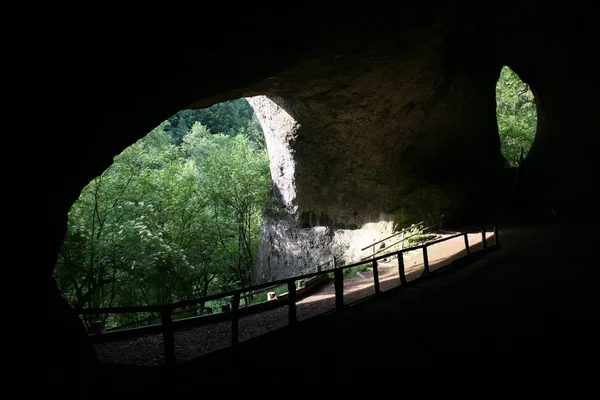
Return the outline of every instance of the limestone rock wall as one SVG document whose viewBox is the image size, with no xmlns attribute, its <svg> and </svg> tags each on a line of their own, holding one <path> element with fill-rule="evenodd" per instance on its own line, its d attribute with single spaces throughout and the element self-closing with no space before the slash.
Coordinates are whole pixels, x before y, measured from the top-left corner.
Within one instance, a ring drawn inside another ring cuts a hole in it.
<svg viewBox="0 0 600 400">
<path fill-rule="evenodd" d="M 445 216 L 459 215 L 483 204 L 482 195 L 493 200 L 493 178 L 502 164 L 495 115 L 494 91 L 500 64 L 486 60 L 476 62 L 469 60 L 447 62 L 457 45 L 435 36 L 425 44 L 415 48 L 411 60 L 396 54 L 368 58 L 369 68 L 343 69 L 344 63 L 328 71 L 338 78 L 319 91 L 319 79 L 308 79 L 305 87 L 291 93 L 287 88 L 284 95 L 259 96 L 249 99 L 264 130 L 270 159 L 274 190 L 282 209 L 265 217 L 263 239 L 254 277 L 260 281 L 290 276 L 305 268 L 319 264 L 337 254 L 344 259 L 357 261 L 356 247 L 364 247 L 370 238 L 368 224 L 387 224 L 378 238 L 391 233 L 395 215 L 408 207 L 404 199 L 423 186 L 437 188 L 446 200 Z M 289 71 L 282 76 L 271 79 L 276 91 L 282 90 L 297 71 Z M 306 68 L 316 65 L 316 60 L 306 61 Z M 305 254 L 310 247 L 313 255 Z"/>
<path fill-rule="evenodd" d="M 361 249 L 391 233 L 393 223 L 384 221 L 366 224 L 359 229 L 336 229 L 325 226 L 319 226 L 304 228 L 300 227 L 297 220 L 289 215 L 273 215 L 267 214 L 264 218 L 261 231 L 262 241 L 256 266 L 252 273 L 254 282 L 259 283 L 286 278 L 308 272 L 314 272 L 318 266 L 331 262 L 334 257 L 338 265 L 345 265 L 357 262 L 370 254 L 369 250 L 363 251 Z M 332 263 L 326 266 L 331 267 Z"/>
<path fill-rule="evenodd" d="M 295 214 L 297 210 L 295 178 L 296 164 L 291 143 L 296 137 L 299 125 L 293 116 L 275 102 L 264 96 L 246 98 L 254 110 L 263 130 L 268 151 L 274 196 L 289 214 Z M 284 99 L 278 99 L 281 104 Z"/>
</svg>

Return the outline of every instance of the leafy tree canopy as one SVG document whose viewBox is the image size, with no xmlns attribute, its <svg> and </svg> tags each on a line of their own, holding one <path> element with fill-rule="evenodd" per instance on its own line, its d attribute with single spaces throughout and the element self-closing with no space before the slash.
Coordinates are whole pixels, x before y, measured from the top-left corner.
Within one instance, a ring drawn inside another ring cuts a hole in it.
<svg viewBox="0 0 600 400">
<path fill-rule="evenodd" d="M 535 137 L 537 122 L 537 113 L 533 94 L 528 85 L 521 80 L 509 67 L 505 66 L 502 70 L 496 88 L 497 119 L 501 145 L 501 152 L 509 166 L 515 166 L 519 163 L 521 151 L 525 157 L 529 151 Z"/>
<path fill-rule="evenodd" d="M 78 308 L 162 304 L 194 298 L 238 287 L 249 286 L 252 267 L 257 257 L 263 208 L 270 197 L 271 184 L 268 157 L 263 144 L 242 127 L 251 127 L 251 114 L 244 121 L 238 120 L 239 115 L 218 123 L 229 133 L 214 134 L 200 121 L 187 120 L 188 130 L 181 138 L 175 134 L 169 121 L 165 121 L 145 137 L 116 156 L 112 165 L 84 188 L 68 214 L 68 230 L 53 274 L 65 296 Z M 86 321 L 107 328 L 135 323 L 140 315 L 103 315 L 101 321 Z M 181 112 L 178 118 L 184 118 L 189 113 Z"/>
<path fill-rule="evenodd" d="M 188 110 L 182 110 L 168 119 L 168 125 L 166 128 L 172 135 L 177 144 L 181 143 L 182 139 L 194 125 L 198 122 L 202 123 L 210 133 L 214 134 L 221 133 L 230 136 L 234 136 L 240 134 L 244 135 L 253 141 L 264 147 L 264 136 L 259 123 L 250 104 L 244 98 L 236 100 L 220 103 L 204 109 Z"/>
</svg>

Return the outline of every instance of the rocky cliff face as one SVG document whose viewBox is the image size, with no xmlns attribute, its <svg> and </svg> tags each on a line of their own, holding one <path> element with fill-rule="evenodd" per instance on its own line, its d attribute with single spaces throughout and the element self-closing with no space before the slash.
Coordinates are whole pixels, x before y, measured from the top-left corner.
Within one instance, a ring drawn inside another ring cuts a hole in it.
<svg viewBox="0 0 600 400">
<path fill-rule="evenodd" d="M 257 266 L 253 272 L 253 278 L 255 282 L 264 282 L 317 271 L 317 268 L 331 268 L 335 259 L 336 265 L 343 265 L 357 262 L 370 254 L 368 250 L 362 251 L 361 249 L 392 232 L 393 223 L 384 221 L 377 223 L 368 223 L 357 229 L 337 229 L 326 226 L 301 227 L 293 216 L 266 214 L 262 226 L 262 241 L 257 262 Z"/>
<path fill-rule="evenodd" d="M 340 229 L 329 225 L 327 218 L 320 219 L 308 213 L 308 221 L 301 221 L 296 189 L 297 167 L 298 162 L 294 142 L 304 129 L 297 121 L 298 116 L 293 106 L 280 97 L 270 99 L 265 96 L 247 98 L 254 109 L 263 129 L 269 155 L 274 194 L 279 206 L 267 209 L 264 215 L 261 232 L 262 240 L 256 265 L 253 274 L 254 282 L 263 282 L 292 276 L 307 271 L 314 271 L 318 267 L 334 260 L 338 263 L 349 263 L 358 261 L 366 254 L 360 250 L 367 244 L 392 232 L 393 222 L 366 223 L 362 229 Z"/>
<path fill-rule="evenodd" d="M 247 99 L 254 110 L 263 130 L 269 155 L 269 161 L 274 193 L 275 198 L 284 209 L 287 214 L 296 215 L 298 207 L 296 197 L 296 164 L 291 143 L 296 139 L 300 126 L 294 117 L 278 104 L 285 104 L 284 99 L 278 98 L 276 103 L 264 96 L 257 96 Z"/>
<path fill-rule="evenodd" d="M 560 9 L 548 8 L 542 16 L 534 5 L 524 5 L 517 14 L 507 14 L 499 9 L 486 10 L 480 15 L 473 9 L 454 14 L 438 8 L 411 10 L 413 19 L 400 27 L 394 20 L 385 20 L 375 29 L 363 34 L 358 33 L 360 23 L 343 28 L 335 37 L 355 38 L 330 48 L 325 44 L 308 58 L 248 89 L 266 94 L 252 103 L 268 131 L 275 189 L 287 213 L 267 217 L 263 230 L 265 237 L 259 262 L 269 272 L 256 274 L 264 278 L 289 276 L 304 266 L 317 263 L 344 249 L 349 253 L 367 241 L 335 242 L 338 233 L 352 231 L 360 238 L 364 225 L 382 222 L 390 223 L 379 235 L 387 234 L 398 215 L 411 222 L 421 219 L 415 213 L 415 202 L 434 192 L 443 202 L 435 212 L 450 220 L 471 216 L 485 218 L 505 197 L 496 178 L 502 165 L 495 113 L 495 87 L 501 67 L 508 64 L 533 88 L 538 106 L 539 125 L 536 141 L 522 169 L 517 199 L 542 214 L 548 211 L 575 214 L 594 198 L 585 177 L 591 161 L 586 155 L 594 148 L 583 129 L 573 130 L 575 126 L 590 126 L 590 113 L 580 113 L 564 103 L 564 98 L 586 98 L 579 81 L 581 70 L 588 69 L 593 62 L 581 43 L 582 34 L 564 27 L 582 15 L 576 5 L 561 16 Z M 303 254 L 304 241 L 316 243 L 314 260 Z M 554 44 L 564 47 L 568 58 L 553 59 Z M 586 102 L 580 105 L 582 110 L 591 105 Z"/>
<path fill-rule="evenodd" d="M 435 187 L 445 199 L 445 216 L 460 215 L 473 206 L 467 199 L 474 198 L 479 204 L 482 191 L 493 197 L 490 185 L 502 164 L 495 115 L 495 86 L 501 65 L 488 59 L 459 61 L 451 59 L 457 45 L 444 36 L 443 31 L 431 29 L 413 33 L 430 36 L 411 45 L 410 57 L 403 48 L 382 53 L 362 52 L 351 55 L 341 52 L 332 60 L 309 60 L 269 81 L 277 95 L 249 98 L 264 129 L 270 159 L 275 194 L 284 209 L 280 214 L 267 215 L 263 229 L 264 241 L 260 253 L 256 276 L 261 279 L 284 278 L 308 266 L 317 264 L 337 253 L 349 261 L 359 261 L 349 255 L 369 243 L 371 231 L 362 227 L 380 223 L 379 238 L 391 233 L 395 216 L 407 210 L 406 198 L 421 187 Z M 316 71 L 318 65 L 331 79 L 318 75 L 307 79 L 302 87 L 293 84 L 295 75 L 306 70 Z M 342 232 L 354 231 L 354 240 L 335 241 Z M 314 255 L 306 255 L 310 247 Z"/>
</svg>

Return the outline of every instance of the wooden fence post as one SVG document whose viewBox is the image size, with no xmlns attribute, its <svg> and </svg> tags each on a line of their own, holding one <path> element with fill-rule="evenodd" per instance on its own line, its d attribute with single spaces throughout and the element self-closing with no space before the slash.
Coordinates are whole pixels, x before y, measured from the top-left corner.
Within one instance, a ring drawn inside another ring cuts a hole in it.
<svg viewBox="0 0 600 400">
<path fill-rule="evenodd" d="M 377 260 L 374 259 L 372 262 L 373 266 L 373 275 L 375 292 L 377 294 L 381 293 L 380 292 L 380 286 L 378 269 L 378 265 Z"/>
<path fill-rule="evenodd" d="M 343 294 L 343 273 L 341 269 L 334 269 L 334 280 L 335 296 L 335 300 L 336 310 L 340 311 L 344 307 Z"/>
<path fill-rule="evenodd" d="M 401 252 L 397 254 L 398 265 L 400 281 L 402 285 L 403 285 L 407 283 L 407 281 L 405 273 L 405 267 L 403 257 L 403 252 Z"/>
<path fill-rule="evenodd" d="M 231 334 L 232 346 L 235 347 L 239 344 L 239 325 L 238 312 L 240 300 L 240 296 L 239 292 L 236 292 L 233 297 L 232 308 L 231 323 L 232 321 L 231 328 Z"/>
<path fill-rule="evenodd" d="M 496 225 L 494 225 L 494 245 L 497 247 L 499 247 L 499 237 L 498 226 Z"/>
<path fill-rule="evenodd" d="M 429 269 L 429 264 L 427 250 L 427 246 L 423 246 L 422 248 L 423 254 L 424 270 L 423 274 L 427 274 L 430 272 Z"/>
<path fill-rule="evenodd" d="M 161 318 L 162 330 L 166 363 L 168 367 L 173 367 L 177 365 L 175 352 L 174 347 L 174 339 L 172 325 L 172 320 L 171 309 L 167 307 L 161 308 Z"/>
<path fill-rule="evenodd" d="M 296 288 L 294 280 L 289 280 L 287 284 L 288 286 L 289 313 L 289 325 L 293 325 L 297 323 L 296 306 Z"/>
</svg>

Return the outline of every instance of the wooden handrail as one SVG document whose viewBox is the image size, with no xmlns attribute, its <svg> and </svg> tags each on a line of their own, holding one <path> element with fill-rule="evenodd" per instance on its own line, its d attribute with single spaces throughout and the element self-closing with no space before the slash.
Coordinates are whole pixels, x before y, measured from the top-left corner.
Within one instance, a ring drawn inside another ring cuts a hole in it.
<svg viewBox="0 0 600 400">
<path fill-rule="evenodd" d="M 411 226 L 393 234 L 385 238 L 371 244 L 361 249 L 361 251 L 363 251 L 375 245 L 380 243 L 393 237 L 401 234 L 411 229 L 424 223 L 424 220 L 420 222 L 412 225 Z"/>
<path fill-rule="evenodd" d="M 154 312 L 159 312 L 165 308 L 174 309 L 231 296 L 245 292 L 254 291 L 259 289 L 287 284 L 290 279 L 298 280 L 326 274 L 335 271 L 331 269 L 292 277 L 256 285 L 250 287 L 238 289 L 202 297 L 174 303 L 160 305 L 138 306 L 118 307 L 98 308 L 74 309 L 75 313 L 79 315 L 115 313 Z M 458 237 L 468 233 L 479 232 L 483 229 L 494 228 L 494 223 L 483 227 L 460 233 L 426 243 L 426 244 L 415 246 L 367 260 L 370 261 L 382 259 L 389 256 L 423 248 L 424 246 L 428 246 Z M 360 261 L 355 263 L 343 266 L 337 266 L 336 269 L 343 269 L 350 268 L 362 265 L 368 261 Z"/>
<path fill-rule="evenodd" d="M 401 243 L 406 240 L 421 233 L 422 232 L 418 232 L 411 235 L 410 236 L 403 238 L 403 239 L 388 246 L 388 249 L 393 246 L 397 244 Z M 370 259 L 372 260 L 374 255 L 378 254 L 386 250 L 386 247 L 375 252 L 363 259 L 363 260 Z M 422 231 L 425 231 L 435 226 L 436 225 L 431 225 L 427 227 L 422 229 Z"/>
<path fill-rule="evenodd" d="M 410 251 L 422 249 L 426 247 L 462 236 L 466 235 L 471 233 L 484 231 L 489 228 L 497 229 L 496 224 L 491 224 L 485 226 L 456 234 L 447 237 L 434 240 L 423 244 L 400 250 L 394 252 L 379 256 L 375 258 L 365 260 L 352 264 L 338 267 L 338 269 L 343 269 L 356 267 L 368 263 L 370 263 L 375 260 L 380 260 L 388 257 L 392 255 L 399 255 Z"/>
<path fill-rule="evenodd" d="M 162 317 L 158 316 L 150 316 L 146 318 L 137 320 L 135 321 L 126 323 L 113 328 L 108 329 L 104 332 L 120 331 L 129 328 L 133 326 L 137 327 L 138 324 L 146 323 L 143 327 L 151 326 L 150 321 L 158 320 Z M 198 308 L 196 307 L 192 307 L 185 309 L 171 312 L 172 315 L 176 315 L 195 310 Z M 200 310 L 211 310 L 210 315 L 212 315 L 212 309 L 209 307 L 201 307 Z"/>
<path fill-rule="evenodd" d="M 316 266 L 317 267 L 309 267 L 305 268 L 300 271 L 301 275 L 305 276 L 304 272 L 303 271 L 313 270 L 313 269 L 317 271 L 318 272 L 320 272 L 321 268 L 321 267 L 326 266 L 334 261 L 332 260 L 330 260 L 326 262 Z"/>
<path fill-rule="evenodd" d="M 162 332 L 166 364 L 170 367 L 176 366 L 177 362 L 175 352 L 173 332 L 181 325 L 172 319 L 173 309 L 182 307 L 184 305 L 201 303 L 213 299 L 233 296 L 232 311 L 204 317 L 213 317 L 231 321 L 232 346 L 236 347 L 239 342 L 239 319 L 242 315 L 239 305 L 241 293 L 267 287 L 277 286 L 285 284 L 288 286 L 288 300 L 275 305 L 278 307 L 288 304 L 289 320 L 289 325 L 297 324 L 296 307 L 296 291 L 295 282 L 300 279 L 333 273 L 334 277 L 335 298 L 336 310 L 341 310 L 344 306 L 343 270 L 372 262 L 375 292 L 375 296 L 381 293 L 379 282 L 377 261 L 391 255 L 398 255 L 399 278 L 402 285 L 407 284 L 402 253 L 423 248 L 424 266 L 423 276 L 429 274 L 427 247 L 461 236 L 465 236 L 466 253 L 470 254 L 467 234 L 481 231 L 482 237 L 483 250 L 489 249 L 485 241 L 486 230 L 491 227 L 495 238 L 493 247 L 499 247 L 497 225 L 493 224 L 465 232 L 460 233 L 423 244 L 360 262 L 338 267 L 331 270 L 318 271 L 310 274 L 298 276 L 223 293 L 171 304 L 151 306 L 125 307 L 119 307 L 73 310 L 78 314 L 118 313 L 157 310 L 161 312 L 161 324 L 127 330 L 129 332 L 145 334 Z M 93 335 L 102 341 L 103 336 L 119 337 L 119 331 L 113 331 L 106 334 L 101 333 Z M 190 318 L 196 320 L 198 317 Z"/>
</svg>

